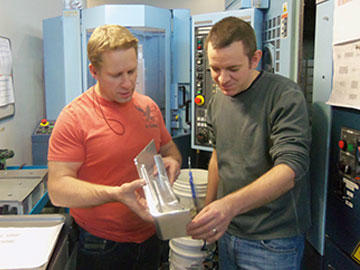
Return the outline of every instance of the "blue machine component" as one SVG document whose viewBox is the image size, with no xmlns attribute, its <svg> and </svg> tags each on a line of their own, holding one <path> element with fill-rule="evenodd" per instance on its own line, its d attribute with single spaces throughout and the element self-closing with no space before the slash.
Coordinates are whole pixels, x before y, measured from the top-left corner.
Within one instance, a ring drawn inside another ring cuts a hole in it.
<svg viewBox="0 0 360 270">
<path fill-rule="evenodd" d="M 40 165 L 47 166 L 47 162 L 48 144 L 50 138 L 55 122 L 56 121 L 49 121 L 45 119 L 42 119 L 35 129 L 31 137 L 32 143 L 32 164 L 38 166 Z"/>
<path fill-rule="evenodd" d="M 271 1 L 271 4 L 265 14 L 264 21 L 263 41 L 264 39 L 263 47 L 264 59 L 267 58 L 268 62 L 263 64 L 265 70 L 280 74 L 293 80 L 298 82 L 298 67 L 301 55 L 301 48 L 299 44 L 300 40 L 300 34 L 302 31 L 300 22 L 301 18 L 299 10 L 302 8 L 300 4 L 301 1 L 295 1 L 282 0 L 278 1 Z"/>
<path fill-rule="evenodd" d="M 64 13 L 63 16 L 46 19 L 43 22 L 44 67 L 45 90 L 46 112 L 47 119 L 56 119 L 62 108 L 72 100 L 83 92 L 81 76 L 81 67 L 80 28 L 80 16 L 79 11 L 74 10 L 69 13 Z"/>
<path fill-rule="evenodd" d="M 171 42 L 172 40 L 171 53 L 171 73 L 172 77 L 171 92 L 171 133 L 173 137 L 178 137 L 184 135 L 190 135 L 191 107 L 191 100 L 190 79 L 191 75 L 190 62 L 191 56 L 190 56 L 191 30 L 191 24 L 190 11 L 183 9 L 172 10 L 173 24 Z"/>
<path fill-rule="evenodd" d="M 324 268 L 329 269 L 359 269 L 359 260 L 351 257 L 358 247 L 360 236 L 360 210 L 359 206 L 360 200 L 358 174 L 356 170 L 360 165 L 358 158 L 359 154 L 357 145 L 360 140 L 360 112 L 355 110 L 337 107 L 331 107 L 327 104 L 332 88 L 333 65 L 332 58 L 334 0 L 330 0 L 317 3 L 314 66 L 313 102 L 312 109 L 312 143 L 310 177 L 312 184 L 312 220 L 313 224 L 307 238 L 320 254 L 324 256 Z M 346 143 L 355 147 L 355 152 L 347 151 Z M 351 143 L 349 143 L 349 133 L 351 138 Z M 339 146 L 339 141 L 344 141 Z"/>
<path fill-rule="evenodd" d="M 313 101 L 311 114 L 312 118 L 312 143 L 310 168 L 311 190 L 312 226 L 307 236 L 308 241 L 313 245 L 320 255 L 324 255 L 325 243 L 325 218 L 327 199 L 327 195 L 329 159 L 330 151 L 329 152 L 331 121 L 331 110 L 330 106 L 326 104 L 329 98 L 332 88 L 332 53 L 333 31 L 333 16 L 334 0 L 328 0 L 317 5 L 316 10 L 315 47 L 314 52 L 313 97 Z"/>
<path fill-rule="evenodd" d="M 331 147 L 329 173 L 329 180 L 327 201 L 326 218 L 325 262 L 329 269 L 356 269 L 360 267 L 359 248 L 360 242 L 360 161 L 359 157 L 360 149 L 360 111 L 351 109 L 332 107 Z M 353 266 L 350 268 L 345 267 L 345 265 Z M 358 254 L 355 256 L 351 255 Z"/>
<path fill-rule="evenodd" d="M 192 19 L 192 36 L 193 36 L 191 45 L 192 51 L 192 118 L 191 147 L 200 150 L 211 151 L 207 127 L 206 124 L 206 109 L 208 102 L 213 94 L 217 91 L 217 86 L 212 80 L 204 47 L 205 39 L 213 24 L 228 16 L 236 16 L 250 23 L 255 30 L 258 48 L 262 49 L 262 40 L 263 12 L 258 9 L 243 9 L 241 10 L 233 10 L 229 11 L 212 13 L 195 15 Z M 261 64 L 259 64 L 259 68 L 261 68 Z"/>
</svg>

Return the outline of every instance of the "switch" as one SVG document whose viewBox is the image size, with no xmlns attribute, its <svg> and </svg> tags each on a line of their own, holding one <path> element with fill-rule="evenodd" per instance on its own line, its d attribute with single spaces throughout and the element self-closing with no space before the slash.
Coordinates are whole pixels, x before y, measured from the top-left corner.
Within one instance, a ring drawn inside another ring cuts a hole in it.
<svg viewBox="0 0 360 270">
<path fill-rule="evenodd" d="M 345 165 L 344 169 L 344 173 L 350 175 L 351 175 L 352 169 L 350 166 L 351 165 Z"/>
<path fill-rule="evenodd" d="M 49 124 L 50 123 L 46 120 L 48 119 L 42 119 L 40 123 L 40 126 L 48 126 Z"/>
<path fill-rule="evenodd" d="M 346 141 L 342 140 L 341 139 L 338 143 L 339 148 L 343 150 L 345 150 L 347 146 L 347 145 Z"/>
<path fill-rule="evenodd" d="M 203 96 L 202 95 L 198 95 L 194 98 L 196 99 L 194 100 L 197 105 L 202 106 L 204 104 L 205 100 Z"/>
<path fill-rule="evenodd" d="M 196 137 L 198 142 L 202 144 L 207 143 L 209 139 L 207 132 L 204 130 L 200 130 Z"/>
<path fill-rule="evenodd" d="M 354 145 L 349 143 L 347 146 L 347 151 L 351 153 L 354 151 Z"/>
</svg>

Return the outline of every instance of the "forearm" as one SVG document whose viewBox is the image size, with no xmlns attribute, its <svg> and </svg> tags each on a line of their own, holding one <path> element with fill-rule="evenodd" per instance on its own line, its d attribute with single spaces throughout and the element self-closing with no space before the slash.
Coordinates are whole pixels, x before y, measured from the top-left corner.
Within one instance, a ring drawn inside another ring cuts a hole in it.
<svg viewBox="0 0 360 270">
<path fill-rule="evenodd" d="M 49 180 L 48 188 L 49 194 L 51 201 L 55 206 L 73 208 L 85 208 L 95 206 L 114 201 L 114 193 L 118 187 L 107 186 L 94 184 L 83 181 L 70 176 L 63 176 L 54 181 Z"/>
<path fill-rule="evenodd" d="M 114 196 L 119 187 L 115 187 L 95 184 L 78 179 L 77 174 L 78 171 L 81 166 L 81 162 L 66 162 L 48 161 L 48 177 L 47 186 L 51 202 L 56 206 L 80 208 L 90 207 L 103 204 L 114 200 Z"/>
<path fill-rule="evenodd" d="M 160 153 L 162 157 L 170 157 L 177 161 L 180 167 L 182 163 L 182 157 L 176 145 L 173 141 L 170 141 L 169 143 L 165 145 L 160 148 Z"/>
<path fill-rule="evenodd" d="M 294 181 L 295 175 L 294 171 L 288 166 L 284 164 L 281 164 L 274 167 L 256 180 L 252 183 L 237 191 L 230 194 L 223 198 L 228 204 L 232 206 L 232 216 L 235 216 L 244 213 L 262 206 L 278 198 L 287 192 L 294 187 L 295 183 Z"/>
<path fill-rule="evenodd" d="M 209 161 L 208 172 L 208 179 L 207 192 L 205 201 L 205 205 L 207 205 L 213 201 L 216 200 L 217 196 L 217 191 L 219 179 L 218 172 L 217 156 L 215 148 Z"/>
</svg>

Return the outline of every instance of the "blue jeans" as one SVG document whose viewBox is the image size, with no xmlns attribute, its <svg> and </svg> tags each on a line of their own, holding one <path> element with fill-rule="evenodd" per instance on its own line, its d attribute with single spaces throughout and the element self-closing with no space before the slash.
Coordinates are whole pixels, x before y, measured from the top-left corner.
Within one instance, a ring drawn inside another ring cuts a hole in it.
<svg viewBox="0 0 360 270">
<path fill-rule="evenodd" d="M 219 262 L 221 270 L 231 270 L 235 269 L 250 270 L 300 270 L 304 247 L 304 236 L 301 235 L 293 237 L 268 240 L 249 240 L 241 239 L 235 236 L 225 233 L 219 240 Z"/>
<path fill-rule="evenodd" d="M 116 242 L 100 238 L 93 235 L 79 227 L 79 242 L 77 262 L 77 270 L 110 270 L 114 269 L 118 270 L 122 269 L 130 270 L 141 269 L 157 270 L 160 264 L 160 245 L 161 241 L 155 235 L 142 243 L 139 244 L 135 243 L 124 243 Z"/>
</svg>

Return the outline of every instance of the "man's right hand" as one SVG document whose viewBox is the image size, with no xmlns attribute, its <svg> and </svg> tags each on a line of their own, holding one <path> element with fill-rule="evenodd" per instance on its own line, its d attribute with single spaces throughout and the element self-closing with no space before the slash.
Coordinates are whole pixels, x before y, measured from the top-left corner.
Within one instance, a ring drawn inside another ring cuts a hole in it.
<svg viewBox="0 0 360 270">
<path fill-rule="evenodd" d="M 118 187 L 116 187 L 115 196 L 115 200 L 123 203 L 129 207 L 135 213 L 144 220 L 148 222 L 155 222 L 149 211 L 145 197 L 141 194 L 144 194 L 138 189 L 143 187 L 146 183 L 144 179 L 140 179 L 127 183 L 125 183 Z"/>
</svg>

